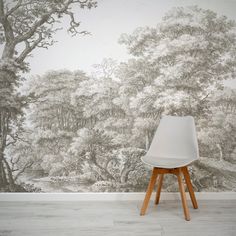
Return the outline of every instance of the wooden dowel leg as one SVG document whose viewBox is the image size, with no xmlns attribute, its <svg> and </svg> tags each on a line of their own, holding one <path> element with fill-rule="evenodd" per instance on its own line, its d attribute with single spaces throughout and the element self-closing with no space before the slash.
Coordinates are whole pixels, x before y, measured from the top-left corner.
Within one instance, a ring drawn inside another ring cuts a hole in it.
<svg viewBox="0 0 236 236">
<path fill-rule="evenodd" d="M 161 191 L 163 180 L 164 174 L 159 174 L 158 177 L 158 183 L 156 195 L 155 204 L 159 204 L 160 197 Z"/>
<path fill-rule="evenodd" d="M 185 218 L 188 222 L 190 220 L 190 216 L 189 211 L 187 204 L 186 196 L 185 191 L 182 180 L 181 172 L 179 169 L 179 173 L 177 175 L 179 187 L 180 192 L 181 196 L 182 204 L 185 216 Z"/>
<path fill-rule="evenodd" d="M 154 186 L 155 185 L 158 172 L 157 168 L 153 168 L 152 175 L 147 189 L 144 201 L 143 200 L 143 204 L 141 210 L 140 215 L 145 215 L 146 210 L 148 206 L 150 199 Z"/>
<path fill-rule="evenodd" d="M 194 209 L 197 209 L 198 207 L 197 201 L 196 200 L 193 188 L 190 177 L 187 167 L 188 166 L 184 167 L 183 166 L 182 171 L 184 175 L 185 180 L 190 196 L 192 203 Z"/>
</svg>

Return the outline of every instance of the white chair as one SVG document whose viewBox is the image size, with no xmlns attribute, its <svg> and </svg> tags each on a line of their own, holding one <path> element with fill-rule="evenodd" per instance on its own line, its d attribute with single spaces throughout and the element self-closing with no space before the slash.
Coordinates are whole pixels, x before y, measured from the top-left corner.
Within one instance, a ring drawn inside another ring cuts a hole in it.
<svg viewBox="0 0 236 236">
<path fill-rule="evenodd" d="M 152 166 L 153 166 L 152 174 L 140 214 L 144 216 L 157 178 L 158 176 L 158 185 L 156 195 L 155 204 L 159 204 L 160 195 L 163 179 L 163 175 L 167 173 L 175 174 L 177 176 L 179 188 L 181 195 L 182 203 L 186 221 L 190 220 L 189 210 L 187 204 L 184 186 L 182 180 L 182 174 L 184 175 L 185 181 L 188 188 L 191 200 L 194 208 L 197 209 L 198 207 L 187 167 L 191 163 L 199 158 L 198 146 L 194 121 L 193 117 L 189 116 L 184 117 L 170 116 L 164 116 L 161 120 L 149 149 L 146 155 L 142 159 L 143 162 Z"/>
</svg>

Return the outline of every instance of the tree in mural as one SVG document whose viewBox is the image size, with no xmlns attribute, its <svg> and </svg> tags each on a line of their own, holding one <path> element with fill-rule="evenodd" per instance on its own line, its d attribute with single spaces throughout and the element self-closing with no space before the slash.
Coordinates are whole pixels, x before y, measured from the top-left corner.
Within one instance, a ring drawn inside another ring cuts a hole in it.
<svg viewBox="0 0 236 236">
<path fill-rule="evenodd" d="M 17 94 L 16 90 L 21 80 L 18 72 L 27 71 L 29 67 L 25 60 L 33 51 L 36 48 L 47 48 L 54 43 L 53 36 L 60 28 L 57 27 L 61 18 L 67 16 L 71 20 L 67 31 L 73 35 L 80 34 L 86 34 L 86 31 L 79 31 L 80 22 L 76 21 L 73 10 L 76 5 L 80 8 L 92 8 L 96 6 L 96 2 L 92 0 L 80 1 L 75 0 L 49 1 L 19 0 L 10 2 L 2 0 L 0 2 L 0 43 L 3 44 L 3 50 L 0 62 L 0 97 L 1 95 L 0 112 L 0 185 L 4 190 L 8 185 L 10 191 L 14 191 L 14 182 L 8 161 L 5 156 L 6 147 L 17 141 L 19 127 L 13 128 L 13 124 L 20 123 L 23 114 L 22 109 L 26 103 L 25 98 Z"/>
<path fill-rule="evenodd" d="M 236 66 L 236 46 L 235 22 L 227 19 L 226 17 L 220 17 L 215 13 L 209 10 L 204 10 L 195 6 L 185 8 L 181 7 L 175 8 L 168 12 L 156 28 L 145 27 L 136 29 L 132 35 L 122 35 L 120 42 L 126 45 L 130 53 L 138 60 L 143 60 L 145 64 L 152 67 L 151 71 L 156 70 L 151 82 L 145 84 L 139 89 L 133 90 L 130 101 L 130 106 L 138 116 L 135 123 L 133 136 L 140 135 L 142 142 L 138 144 L 146 143 L 146 148 L 148 147 L 147 134 L 144 140 L 138 130 L 149 130 L 150 135 L 157 124 L 161 114 L 184 115 L 193 115 L 197 123 L 198 129 L 204 140 L 202 145 L 207 153 L 207 158 L 216 155 L 224 159 L 232 158 L 235 142 L 231 135 L 234 131 L 235 121 L 235 114 L 226 114 L 219 109 L 232 109 L 232 104 L 222 102 L 228 97 L 224 94 L 218 102 L 222 107 L 217 106 L 213 102 L 218 91 L 222 90 L 222 81 L 226 79 L 234 79 Z M 215 176 L 212 173 L 212 168 L 209 163 L 205 163 L 204 173 L 198 171 L 203 175 L 193 179 L 201 179 L 202 184 L 194 181 L 199 190 L 209 186 L 208 182 L 213 185 Z M 226 182 L 229 180 L 230 184 L 234 182 L 235 176 L 229 178 L 228 175 L 224 175 Z M 126 73 L 125 78 L 129 81 L 130 74 Z M 133 75 L 132 78 L 138 84 L 139 78 L 135 79 Z M 217 165 L 214 170 L 220 169 L 220 165 Z M 153 111 L 156 116 L 150 115 Z M 206 175 L 206 179 L 201 177 Z M 211 125 L 208 124 L 211 119 Z M 226 150 L 230 152 L 227 155 Z M 202 164 L 199 168 L 198 170 L 202 168 Z M 130 65 L 126 67 L 130 69 Z"/>
<path fill-rule="evenodd" d="M 201 120 L 201 132 L 199 132 L 199 138 L 200 138 L 203 156 L 210 156 L 213 158 L 220 160 L 226 160 L 234 162 L 233 157 L 231 156 L 236 146 L 236 139 L 234 134 L 236 130 L 236 124 L 235 120 L 236 116 L 236 93 L 235 89 L 224 88 L 224 90 L 216 92 L 214 96 L 213 102 L 211 104 L 212 117 L 208 120 Z"/>
<path fill-rule="evenodd" d="M 112 79 L 114 78 L 113 69 L 112 61 L 106 59 L 99 65 L 95 66 L 100 69 L 95 79 L 92 77 L 82 82 L 79 86 L 77 90 L 72 96 L 72 104 L 83 113 L 85 130 L 84 127 L 78 131 L 78 137 L 76 137 L 71 145 L 73 151 L 76 146 L 78 146 L 77 150 L 82 150 L 80 143 L 87 143 L 87 146 L 91 148 L 90 143 L 94 147 L 96 147 L 96 151 L 93 152 L 93 158 L 82 158 L 84 163 L 90 164 L 90 171 L 96 173 L 98 177 L 97 180 L 106 181 L 112 180 L 118 183 L 121 182 L 121 175 L 124 175 L 122 161 L 120 158 L 120 148 L 128 147 L 130 143 L 128 140 L 129 139 L 132 126 L 132 120 L 127 115 L 118 94 L 121 83 L 119 81 Z M 77 151 L 76 151 L 76 156 L 83 155 Z M 96 135 L 100 135 L 101 143 Z M 116 191 L 116 186 L 113 186 L 112 190 Z M 109 140 L 102 140 L 106 137 Z M 130 159 L 127 159 L 127 165 Z M 131 168 L 135 168 L 134 164 Z M 88 133 L 90 138 L 88 140 Z M 125 174 L 128 175 L 129 171 Z"/>
<path fill-rule="evenodd" d="M 40 75 L 29 80 L 25 89 L 32 100 L 27 111 L 26 121 L 30 124 L 32 132 L 34 135 L 34 140 L 36 147 L 38 157 L 41 161 L 41 165 L 45 172 L 52 176 L 55 175 L 62 175 L 67 173 L 68 171 L 63 164 L 64 157 L 67 155 L 67 151 L 72 139 L 75 135 L 76 131 L 81 125 L 81 115 L 71 103 L 71 93 L 73 93 L 82 81 L 86 80 L 87 78 L 83 72 L 77 71 L 73 73 L 68 71 L 60 71 L 56 72 L 52 71 L 40 77 Z"/>
<path fill-rule="evenodd" d="M 209 10 L 204 10 L 196 6 L 184 8 L 182 7 L 175 8 L 167 13 L 160 24 L 155 28 L 139 28 L 131 35 L 123 35 L 119 41 L 127 45 L 129 52 L 136 57 L 141 58 L 150 63 L 154 68 L 159 67 L 159 74 L 156 75 L 155 86 L 144 86 L 142 91 L 136 97 L 134 103 L 150 109 L 150 102 L 157 108 L 163 107 L 165 113 L 183 115 L 188 114 L 197 117 L 209 112 L 208 107 L 209 96 L 220 86 L 219 82 L 226 79 L 233 79 L 235 74 L 236 56 L 235 58 L 236 44 L 235 29 L 236 25 L 234 21 L 230 21 L 225 17 L 220 17 L 215 13 Z"/>
<path fill-rule="evenodd" d="M 142 58 L 132 59 L 125 63 L 121 63 L 117 75 L 121 82 L 119 93 L 119 99 L 126 112 L 132 119 L 133 127 L 132 125 L 133 132 L 132 141 L 133 145 L 143 148 L 148 149 L 153 135 L 153 132 L 156 127 L 156 120 L 160 117 L 161 111 L 160 109 L 153 106 L 154 101 L 156 98 L 156 92 L 153 87 L 155 86 L 154 82 L 157 77 L 159 73 L 159 69 L 153 66 L 147 61 Z M 143 96 L 142 93 L 144 92 L 144 88 L 148 88 L 154 92 L 151 96 L 147 94 L 147 90 Z M 136 101 L 138 96 L 142 96 L 142 102 L 138 103 Z M 142 139 L 145 137 L 145 140 Z"/>
<path fill-rule="evenodd" d="M 109 159 L 110 153 L 115 147 L 111 137 L 107 135 L 102 131 L 97 130 L 93 129 L 83 128 L 78 131 L 78 136 L 74 138 L 74 139 L 71 145 L 71 150 L 74 154 L 83 159 L 80 161 L 86 161 L 90 166 L 94 172 L 96 172 L 100 180 L 114 180 L 114 178 L 107 168 L 109 164 L 110 158 Z"/>
<path fill-rule="evenodd" d="M 10 169 L 9 172 L 12 173 L 12 177 L 15 183 L 17 181 L 20 176 L 26 169 L 30 168 L 38 162 L 38 157 L 35 145 L 34 137 L 35 137 L 33 132 L 28 127 L 24 127 L 24 124 L 23 126 L 23 130 L 19 135 L 19 137 L 16 143 L 6 150 L 6 156 L 10 157 L 9 164 Z M 18 189 L 21 190 L 21 188 Z"/>
<path fill-rule="evenodd" d="M 216 91 L 213 98 L 210 106 L 211 114 L 213 114 L 206 119 L 201 119 L 198 125 L 202 128 L 198 131 L 200 152 L 202 157 L 196 165 L 198 169 L 196 179 L 196 184 L 199 190 L 204 189 L 209 189 L 209 185 L 212 191 L 219 189 L 228 191 L 235 190 L 236 178 L 234 169 L 235 169 L 236 160 L 235 151 L 236 144 L 235 133 L 236 130 L 235 89 L 225 88 L 221 91 Z M 203 178 L 205 174 L 206 178 Z"/>
</svg>

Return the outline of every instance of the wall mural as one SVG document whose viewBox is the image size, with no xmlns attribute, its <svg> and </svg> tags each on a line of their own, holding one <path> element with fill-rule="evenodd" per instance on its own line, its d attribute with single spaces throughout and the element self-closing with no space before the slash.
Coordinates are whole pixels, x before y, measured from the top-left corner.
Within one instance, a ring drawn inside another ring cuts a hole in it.
<svg viewBox="0 0 236 236">
<path fill-rule="evenodd" d="M 31 72 L 30 54 L 37 60 L 37 48 L 49 48 L 43 52 L 50 54 L 50 50 L 54 47 L 57 33 L 68 34 L 60 28 L 68 29 L 72 41 L 76 36 L 88 42 L 93 35 L 88 29 L 83 30 L 81 25 L 88 17 L 92 21 L 94 14 L 105 6 L 110 1 L 81 1 L 67 0 L 39 1 L 32 0 L 12 1 L 0 0 L 0 37 L 1 49 L 0 72 L 0 192 L 138 192 L 146 189 L 151 170 L 139 160 L 147 151 L 162 114 L 179 115 L 190 115 L 194 116 L 197 127 L 201 159 L 190 166 L 191 177 L 196 191 L 236 191 L 236 87 L 224 81 L 235 79 L 236 65 L 236 22 L 228 17 L 196 5 L 171 7 L 151 26 L 139 25 L 129 33 L 124 32 L 116 39 L 117 45 L 127 51 L 127 59 L 118 60 L 112 57 L 101 57 L 100 63 L 93 63 L 93 71 L 89 72 L 80 68 L 79 63 L 76 70 L 64 69 L 55 69 L 36 75 Z M 173 176 L 165 176 L 164 185 L 166 191 L 177 191 L 177 186 Z M 86 57 L 86 52 L 81 53 L 75 50 L 80 58 Z M 77 21 L 77 12 L 81 12 L 82 16 L 81 22 Z M 145 1 L 129 1 L 133 4 L 145 4 Z M 116 9 L 117 15 L 123 9 Z M 159 1 L 149 1 L 154 4 Z"/>
</svg>

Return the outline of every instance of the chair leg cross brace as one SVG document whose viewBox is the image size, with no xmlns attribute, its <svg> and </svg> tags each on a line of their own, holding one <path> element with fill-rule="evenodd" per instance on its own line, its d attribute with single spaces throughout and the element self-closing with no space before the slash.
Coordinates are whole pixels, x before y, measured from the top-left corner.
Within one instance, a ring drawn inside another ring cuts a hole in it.
<svg viewBox="0 0 236 236">
<path fill-rule="evenodd" d="M 164 174 L 170 173 L 176 175 L 178 180 L 179 189 L 181 196 L 182 204 L 184 212 L 185 218 L 188 222 L 190 220 L 190 216 L 189 211 L 187 204 L 187 201 L 184 187 L 182 179 L 182 175 L 183 173 L 184 177 L 190 196 L 193 206 L 194 209 L 197 209 L 198 207 L 193 188 L 188 171 L 187 166 L 184 167 L 171 169 L 167 169 L 154 167 L 152 173 L 152 174 L 146 193 L 141 210 L 140 215 L 145 215 L 146 210 L 148 206 L 157 178 L 158 176 L 158 184 L 155 202 L 155 204 L 159 204 L 161 190 Z"/>
</svg>

